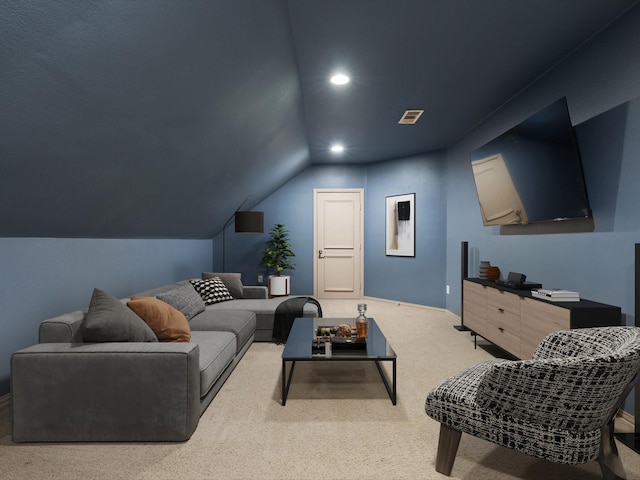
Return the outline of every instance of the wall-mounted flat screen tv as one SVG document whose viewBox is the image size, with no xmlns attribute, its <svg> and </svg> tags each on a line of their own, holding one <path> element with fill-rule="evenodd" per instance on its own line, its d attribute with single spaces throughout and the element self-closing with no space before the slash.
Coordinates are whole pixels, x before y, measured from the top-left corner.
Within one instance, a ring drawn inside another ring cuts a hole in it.
<svg viewBox="0 0 640 480">
<path fill-rule="evenodd" d="M 562 98 L 471 153 L 471 163 L 484 225 L 503 225 L 566 220 L 591 217 L 591 213 L 580 156 L 567 106 L 566 98 Z"/>
</svg>

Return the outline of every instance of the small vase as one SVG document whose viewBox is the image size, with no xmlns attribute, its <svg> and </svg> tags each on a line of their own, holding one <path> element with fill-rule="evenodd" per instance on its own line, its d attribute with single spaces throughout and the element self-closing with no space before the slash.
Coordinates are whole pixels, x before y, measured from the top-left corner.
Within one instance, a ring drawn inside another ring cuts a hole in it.
<svg viewBox="0 0 640 480">
<path fill-rule="evenodd" d="M 500 278 L 500 269 L 496 266 L 490 266 L 487 270 L 487 279 L 491 281 L 494 281 Z"/>
<path fill-rule="evenodd" d="M 490 266 L 490 262 L 488 261 L 480 261 L 479 270 L 479 278 L 484 279 L 488 278 L 487 277 L 487 273 L 488 269 Z"/>
</svg>

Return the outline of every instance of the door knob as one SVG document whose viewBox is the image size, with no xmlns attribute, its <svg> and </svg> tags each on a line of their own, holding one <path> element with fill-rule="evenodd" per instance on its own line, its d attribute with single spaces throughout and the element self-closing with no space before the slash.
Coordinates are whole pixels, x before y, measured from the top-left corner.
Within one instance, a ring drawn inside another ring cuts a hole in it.
<svg viewBox="0 0 640 480">
<path fill-rule="evenodd" d="M 319 250 L 318 253 L 319 251 L 318 256 L 318 258 L 325 258 L 325 256 L 323 250 Z"/>
</svg>

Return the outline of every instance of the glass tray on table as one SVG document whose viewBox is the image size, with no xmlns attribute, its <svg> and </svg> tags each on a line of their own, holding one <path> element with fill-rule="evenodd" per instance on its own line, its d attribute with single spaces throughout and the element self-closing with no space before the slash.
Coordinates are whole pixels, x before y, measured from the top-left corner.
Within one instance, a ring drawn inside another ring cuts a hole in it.
<svg viewBox="0 0 640 480">
<path fill-rule="evenodd" d="M 332 350 L 366 350 L 366 339 L 360 339 L 355 335 L 355 326 L 343 325 L 331 327 L 318 327 L 312 349 L 312 353 L 325 353 L 325 342 L 331 342 Z"/>
</svg>

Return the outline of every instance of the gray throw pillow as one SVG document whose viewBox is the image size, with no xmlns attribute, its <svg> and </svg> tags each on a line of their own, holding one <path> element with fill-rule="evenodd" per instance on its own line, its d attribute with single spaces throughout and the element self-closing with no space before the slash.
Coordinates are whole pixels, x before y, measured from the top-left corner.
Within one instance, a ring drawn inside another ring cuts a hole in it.
<svg viewBox="0 0 640 480">
<path fill-rule="evenodd" d="M 158 342 L 157 337 L 147 324 L 121 301 L 109 294 L 99 289 L 94 289 L 89 308 L 82 325 L 83 338 L 85 342 Z"/>
<path fill-rule="evenodd" d="M 243 293 L 243 286 L 240 273 L 222 273 L 202 272 L 202 278 L 203 280 L 215 278 L 220 278 L 227 288 L 232 296 L 236 299 L 240 299 L 244 298 Z"/>
<path fill-rule="evenodd" d="M 157 296 L 157 298 L 167 303 L 184 314 L 188 321 L 189 320 L 199 313 L 203 312 L 205 309 L 205 303 L 200 295 L 191 284 L 185 283 L 175 289 Z"/>
</svg>

